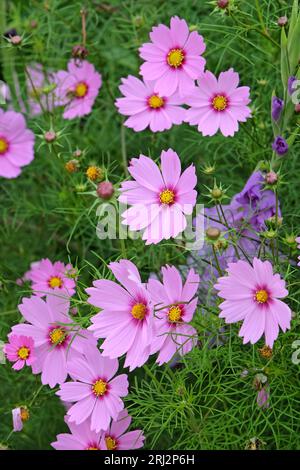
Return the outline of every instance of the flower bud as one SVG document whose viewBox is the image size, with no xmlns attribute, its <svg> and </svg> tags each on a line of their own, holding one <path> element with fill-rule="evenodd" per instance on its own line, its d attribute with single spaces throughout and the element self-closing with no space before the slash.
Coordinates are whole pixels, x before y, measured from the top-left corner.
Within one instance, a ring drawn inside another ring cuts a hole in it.
<svg viewBox="0 0 300 470">
<path fill-rule="evenodd" d="M 220 237 L 221 233 L 221 231 L 216 227 L 208 227 L 208 229 L 206 231 L 206 235 L 208 239 L 212 240 L 216 240 Z"/>
<path fill-rule="evenodd" d="M 78 160 L 74 159 L 73 160 L 69 160 L 65 165 L 65 168 L 67 172 L 72 173 L 76 172 L 78 170 L 79 164 Z"/>
<path fill-rule="evenodd" d="M 51 143 L 55 141 L 57 137 L 56 133 L 53 131 L 47 131 L 46 133 L 45 131 L 44 137 L 47 143 Z"/>
<path fill-rule="evenodd" d="M 76 149 L 73 153 L 73 155 L 75 158 L 79 158 L 81 157 L 83 152 L 79 149 Z"/>
<path fill-rule="evenodd" d="M 72 56 L 73 58 L 82 60 L 86 58 L 88 55 L 88 51 L 85 46 L 81 45 L 75 45 L 72 50 Z"/>
<path fill-rule="evenodd" d="M 278 180 L 278 176 L 274 171 L 270 171 L 265 175 L 265 179 L 266 183 L 271 185 L 275 184 Z"/>
<path fill-rule="evenodd" d="M 278 18 L 277 22 L 278 26 L 283 27 L 288 23 L 288 19 L 287 16 L 282 16 Z"/>
<path fill-rule="evenodd" d="M 18 35 L 15 35 L 10 37 L 10 41 L 12 45 L 17 46 L 21 44 L 22 42 L 22 37 Z"/>
<path fill-rule="evenodd" d="M 296 104 L 295 107 L 295 111 L 296 113 L 300 113 L 300 104 Z"/>
<path fill-rule="evenodd" d="M 97 194 L 100 198 L 105 199 L 110 199 L 114 193 L 114 188 L 112 183 L 108 181 L 104 181 L 99 184 L 97 188 Z"/>
<path fill-rule="evenodd" d="M 217 2 L 217 6 L 221 9 L 226 9 L 229 5 L 229 0 L 218 0 Z"/>
</svg>

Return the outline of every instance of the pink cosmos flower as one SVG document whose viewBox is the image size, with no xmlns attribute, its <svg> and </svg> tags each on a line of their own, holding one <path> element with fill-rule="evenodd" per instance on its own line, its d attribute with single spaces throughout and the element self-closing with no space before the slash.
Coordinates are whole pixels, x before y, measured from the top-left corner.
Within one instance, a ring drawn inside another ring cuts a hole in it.
<svg viewBox="0 0 300 470">
<path fill-rule="evenodd" d="M 128 450 L 137 449 L 143 447 L 145 438 L 142 431 L 138 430 L 128 432 L 124 432 L 129 428 L 131 422 L 131 418 L 128 414 L 127 409 L 121 411 L 115 420 L 113 420 L 109 428 L 103 433 L 104 437 L 105 446 L 105 450 Z"/>
<path fill-rule="evenodd" d="M 136 77 L 130 76 L 122 79 L 122 84 L 119 88 L 125 97 L 117 99 L 115 103 L 118 108 L 120 113 L 130 117 L 125 121 L 124 125 L 133 129 L 137 132 L 143 130 L 149 126 L 152 132 L 164 131 L 171 128 L 173 124 L 181 124 L 184 120 L 186 110 L 179 105 L 183 105 L 183 100 L 176 94 L 167 97 L 153 91 L 155 82 L 151 82 L 147 81 L 143 82 Z"/>
<path fill-rule="evenodd" d="M 26 127 L 26 122 L 22 114 L 11 111 L 3 111 L 0 107 L 0 176 L 7 178 L 14 178 L 20 175 L 22 167 L 27 165 L 34 159 L 34 140 L 35 138 L 33 132 Z"/>
<path fill-rule="evenodd" d="M 264 386 L 258 391 L 257 396 L 257 404 L 260 408 L 264 409 L 269 408 L 270 404 L 269 402 L 270 396 L 269 388 L 267 384 L 266 386 Z"/>
<path fill-rule="evenodd" d="M 91 416 L 91 429 L 97 433 L 101 430 L 105 430 L 109 427 L 111 419 L 116 419 L 120 411 L 124 408 L 124 404 L 120 397 L 125 397 L 128 393 L 128 381 L 126 373 L 113 378 L 119 368 L 118 359 L 111 359 L 103 356 L 95 346 L 91 347 L 87 346 L 83 356 L 69 362 L 68 367 L 68 372 L 74 381 L 65 383 L 60 386 L 60 390 L 56 393 L 62 400 L 75 403 L 67 412 L 70 422 L 75 422 L 78 426 Z"/>
<path fill-rule="evenodd" d="M 247 106 L 250 102 L 249 96 L 250 90 L 248 86 L 238 87 L 239 81 L 239 75 L 232 68 L 225 72 L 221 72 L 218 79 L 209 71 L 204 72 L 198 82 L 198 87 L 195 87 L 193 92 L 185 98 L 186 103 L 192 107 L 186 111 L 186 121 L 191 125 L 198 125 L 198 130 L 205 136 L 211 136 L 217 133 L 219 129 L 225 137 L 229 136 L 233 136 L 239 127 L 238 122 L 245 122 L 251 115 L 251 109 Z"/>
<path fill-rule="evenodd" d="M 22 430 L 23 428 L 23 423 L 29 419 L 29 412 L 27 408 L 28 407 L 17 407 L 12 410 L 13 430 L 14 432 L 18 432 Z"/>
<path fill-rule="evenodd" d="M 30 112 L 32 116 L 42 114 L 42 108 L 48 111 L 50 111 L 54 108 L 55 104 L 55 96 L 53 91 L 55 87 L 54 73 L 47 73 L 43 68 L 42 64 L 36 63 L 26 67 L 27 73 L 26 79 L 27 85 L 28 99 L 28 103 L 30 108 Z"/>
<path fill-rule="evenodd" d="M 97 72 L 92 64 L 85 60 L 83 61 L 75 61 L 73 58 L 68 64 L 68 71 L 60 71 L 56 73 L 55 78 L 57 86 L 55 92 L 60 104 L 65 106 L 63 117 L 66 119 L 71 119 L 89 114 L 97 96 L 102 83 L 101 75 Z"/>
<path fill-rule="evenodd" d="M 44 385 L 48 384 L 52 388 L 57 384 L 64 382 L 67 377 L 67 362 L 80 355 L 89 343 L 96 344 L 94 338 L 90 335 L 88 331 L 81 329 L 73 323 L 73 319 L 69 314 L 69 302 L 56 295 L 48 295 L 45 301 L 36 295 L 29 298 L 23 298 L 22 302 L 19 306 L 20 311 L 27 323 L 22 323 L 12 327 L 12 334 L 28 336 L 33 338 L 35 347 L 35 353 L 36 359 L 32 365 L 32 370 L 34 374 L 42 373 L 41 380 Z"/>
<path fill-rule="evenodd" d="M 214 287 L 219 291 L 218 295 L 226 300 L 220 304 L 221 313 L 220 317 L 225 319 L 225 323 L 232 323 L 244 320 L 238 336 L 243 337 L 243 344 L 249 342 L 253 344 L 257 342 L 264 333 L 265 337 L 265 344 L 271 348 L 279 333 L 279 325 L 284 332 L 290 328 L 291 314 L 291 310 L 285 303 L 278 299 L 286 297 L 289 293 L 285 287 L 285 281 L 280 278 L 279 274 L 273 274 L 272 264 L 268 261 L 264 262 L 254 257 L 253 268 L 248 262 L 240 260 L 235 263 L 229 263 L 227 270 L 228 276 L 220 277 L 217 283 Z"/>
<path fill-rule="evenodd" d="M 155 307 L 155 317 L 156 337 L 152 343 L 151 353 L 159 352 L 157 362 L 161 365 L 173 358 L 176 352 L 183 356 L 189 352 L 197 342 L 197 332 L 192 326 L 188 324 L 192 319 L 197 305 L 198 297 L 194 298 L 199 286 L 199 277 L 192 268 L 188 274 L 185 284 L 183 285 L 181 276 L 178 270 L 173 266 L 162 267 L 163 283 L 155 279 L 149 279 L 148 284 L 148 289 Z"/>
<path fill-rule="evenodd" d="M 18 370 L 22 369 L 26 365 L 30 366 L 35 362 L 36 358 L 34 354 L 34 342 L 32 337 L 11 335 L 9 338 L 9 343 L 4 346 L 4 351 L 9 361 L 14 362 L 13 369 Z"/>
<path fill-rule="evenodd" d="M 162 24 L 153 28 L 150 34 L 151 43 L 146 43 L 139 49 L 140 55 L 146 62 L 140 67 L 140 72 L 145 80 L 156 80 L 154 90 L 160 93 L 164 96 L 170 96 L 178 89 L 181 96 L 185 96 L 190 89 L 194 87 L 194 80 L 198 79 L 203 71 L 206 62 L 202 55 L 206 47 L 202 36 L 195 31 L 190 33 L 186 21 L 175 16 L 171 18 L 170 24 L 170 28 Z"/>
<path fill-rule="evenodd" d="M 52 447 L 57 450 L 106 450 L 104 440 L 103 431 L 95 432 L 90 429 L 91 423 L 90 417 L 79 425 L 71 422 L 66 416 L 65 421 L 69 428 L 72 433 L 65 433 L 57 435 L 57 440 L 51 443 Z"/>
<path fill-rule="evenodd" d="M 32 263 L 29 271 L 24 274 L 24 279 L 32 282 L 32 288 L 35 294 L 36 295 L 41 297 L 47 294 L 54 293 L 63 296 L 70 296 L 74 295 L 76 285 L 73 274 L 74 268 L 70 263 L 66 265 L 59 261 L 53 263 L 48 259 L 43 259 L 37 262 Z"/>
<path fill-rule="evenodd" d="M 153 336 L 153 313 L 149 295 L 144 285 L 142 284 L 139 273 L 135 265 L 131 262 L 127 260 L 121 260 L 117 262 L 110 263 L 109 266 L 117 280 L 125 287 L 122 287 L 113 281 L 104 279 L 95 281 L 92 288 L 85 289 L 89 296 L 87 302 L 103 310 L 91 318 L 92 324 L 88 329 L 94 332 L 95 338 L 106 338 L 101 347 L 103 350 L 103 355 L 112 358 L 116 358 L 126 354 L 126 358 L 124 367 L 129 367 L 130 371 L 144 364 L 147 360 L 150 354 L 150 347 Z"/>
<path fill-rule="evenodd" d="M 197 192 L 193 189 L 196 185 L 197 181 L 194 165 L 189 166 L 181 175 L 181 165 L 179 157 L 174 150 L 170 149 L 161 153 L 161 170 L 151 158 L 142 155 L 138 158 L 131 159 L 128 170 L 135 181 L 124 181 L 121 186 L 119 201 L 132 206 L 121 215 L 124 219 L 122 223 L 129 226 L 131 231 L 144 230 L 142 239 L 146 240 L 146 244 L 157 243 L 164 239 L 175 237 L 185 229 L 187 224 L 185 215 L 191 215 L 196 202 Z"/>
</svg>

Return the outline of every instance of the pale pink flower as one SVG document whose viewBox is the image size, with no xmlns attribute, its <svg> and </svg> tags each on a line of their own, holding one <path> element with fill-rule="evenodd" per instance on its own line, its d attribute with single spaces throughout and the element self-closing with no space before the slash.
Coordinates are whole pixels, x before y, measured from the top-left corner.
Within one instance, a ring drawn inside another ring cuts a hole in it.
<svg viewBox="0 0 300 470">
<path fill-rule="evenodd" d="M 247 106 L 250 102 L 249 94 L 251 90 L 246 86 L 238 87 L 239 81 L 239 76 L 232 68 L 225 72 L 221 72 L 218 79 L 209 71 L 204 72 L 198 81 L 198 85 L 190 95 L 186 97 L 185 102 L 192 107 L 186 111 L 186 121 L 191 125 L 197 125 L 199 131 L 205 136 L 211 136 L 217 133 L 219 129 L 224 136 L 233 136 L 238 130 L 239 126 L 238 122 L 245 122 L 251 115 L 251 109 Z"/>
<path fill-rule="evenodd" d="M 57 440 L 51 443 L 52 447 L 57 450 L 106 450 L 106 445 L 105 447 L 104 440 L 103 431 L 96 432 L 91 430 L 91 422 L 90 418 L 78 425 L 72 423 L 68 417 L 65 417 L 65 421 L 69 428 L 72 433 L 65 433 L 57 435 Z"/>
<path fill-rule="evenodd" d="M 24 274 L 24 279 L 32 282 L 32 289 L 36 295 L 41 297 L 47 294 L 52 293 L 63 296 L 69 297 L 74 295 L 76 285 L 73 274 L 74 269 L 71 264 L 65 264 L 59 261 L 53 263 L 48 259 L 43 259 L 37 262 L 32 263 L 29 271 Z"/>
<path fill-rule="evenodd" d="M 105 279 L 94 281 L 93 285 L 94 287 L 86 289 L 89 297 L 87 302 L 103 310 L 91 318 L 92 324 L 88 329 L 94 332 L 95 338 L 106 338 L 101 347 L 103 350 L 103 355 L 112 358 L 117 358 L 126 353 L 126 357 L 124 367 L 128 367 L 131 370 L 144 364 L 147 360 L 150 354 L 150 348 L 153 337 L 153 313 L 149 295 L 144 285 L 142 284 L 139 273 L 135 265 L 131 262 L 127 260 L 121 260 L 118 262 L 109 263 L 109 267 L 122 286 L 113 281 Z"/>
<path fill-rule="evenodd" d="M 171 96 L 177 89 L 182 97 L 190 91 L 194 84 L 194 80 L 198 79 L 203 71 L 205 66 L 205 60 L 202 56 L 206 47 L 202 37 L 198 32 L 194 31 L 190 33 L 186 21 L 176 16 L 171 18 L 170 24 L 170 28 L 161 24 L 153 28 L 150 34 L 150 38 L 152 42 L 144 44 L 139 50 L 141 58 L 145 60 L 140 69 L 141 74 L 145 80 L 156 80 L 154 90 L 165 96 Z"/>
<path fill-rule="evenodd" d="M 34 352 L 34 341 L 32 337 L 12 335 L 10 335 L 9 339 L 9 343 L 4 345 L 4 352 L 6 356 L 9 361 L 14 362 L 13 369 L 18 370 L 22 369 L 26 365 L 31 366 L 36 359 Z"/>
<path fill-rule="evenodd" d="M 0 107 L 0 176 L 7 178 L 14 178 L 20 175 L 23 166 L 27 165 L 34 159 L 34 142 L 35 138 L 33 132 L 26 127 L 26 122 L 22 114 L 11 111 L 3 111 Z"/>
<path fill-rule="evenodd" d="M 177 93 L 167 97 L 154 91 L 154 86 L 155 82 L 151 82 L 147 81 L 143 82 L 134 76 L 128 76 L 128 78 L 123 78 L 119 90 L 123 93 L 124 97 L 117 99 L 115 103 L 120 113 L 129 117 L 123 124 L 137 132 L 144 130 L 148 125 L 151 131 L 155 132 L 167 130 L 171 128 L 173 124 L 180 125 L 184 120 L 186 110 L 182 107 L 183 101 Z"/>
<path fill-rule="evenodd" d="M 181 276 L 178 270 L 173 266 L 162 267 L 162 274 L 163 282 L 150 278 L 148 282 L 148 290 L 151 296 L 155 311 L 155 317 L 156 337 L 152 343 L 151 353 L 159 352 L 157 360 L 160 365 L 171 360 L 174 355 L 178 353 L 182 356 L 188 353 L 195 345 L 197 341 L 197 332 L 192 326 L 188 324 L 192 319 L 197 306 L 198 299 L 195 295 L 198 289 L 199 283 L 199 275 L 195 273 L 192 268 L 189 272 L 185 284 L 183 285 Z"/>
<path fill-rule="evenodd" d="M 64 382 L 67 377 L 67 362 L 83 353 L 88 343 L 96 344 L 95 340 L 89 332 L 80 328 L 69 314 L 69 301 L 54 294 L 47 296 L 45 301 L 36 295 L 29 298 L 23 298 L 22 302 L 18 307 L 26 322 L 13 326 L 11 335 L 22 335 L 32 337 L 34 341 L 36 359 L 32 365 L 32 370 L 35 375 L 42 372 L 41 379 L 43 385 L 47 384 L 52 388 L 57 384 Z"/>
<path fill-rule="evenodd" d="M 22 430 L 23 428 L 23 423 L 27 421 L 29 418 L 29 413 L 27 407 L 23 406 L 25 407 L 19 407 L 15 408 L 12 410 L 13 430 L 14 432 L 18 432 Z"/>
<path fill-rule="evenodd" d="M 260 408 L 264 409 L 269 408 L 270 404 L 269 402 L 270 398 L 270 394 L 268 385 L 264 386 L 257 392 L 257 404 Z"/>
<path fill-rule="evenodd" d="M 256 258 L 254 258 L 252 267 L 248 262 L 241 260 L 235 263 L 229 263 L 226 270 L 229 275 L 219 278 L 217 283 L 214 287 L 219 291 L 218 295 L 226 300 L 219 305 L 221 310 L 220 317 L 225 319 L 225 323 L 233 323 L 244 320 L 238 336 L 243 337 L 243 344 L 249 342 L 253 344 L 257 342 L 264 333 L 265 337 L 265 344 L 271 348 L 279 333 L 279 325 L 284 332 L 290 328 L 291 314 L 291 310 L 285 303 L 278 299 L 286 297 L 289 293 L 285 287 L 285 281 L 281 279 L 279 274 L 273 274 L 273 268 L 269 261 L 264 262 Z"/>
<path fill-rule="evenodd" d="M 128 394 L 128 382 L 127 375 L 124 374 L 114 377 L 117 372 L 119 365 L 117 359 L 111 359 L 103 356 L 95 346 L 86 348 L 83 356 L 70 361 L 68 365 L 68 372 L 74 381 L 65 383 L 60 386 L 60 390 L 56 394 L 64 401 L 76 403 L 66 412 L 70 422 L 74 422 L 78 425 L 82 423 L 90 417 L 91 430 L 97 432 L 108 429 L 111 419 L 116 419 L 120 411 L 124 408 L 124 402 L 120 399 Z"/>
<path fill-rule="evenodd" d="M 42 65 L 43 64 L 35 63 L 31 65 L 26 67 L 26 80 L 28 96 L 28 103 L 30 108 L 30 112 L 32 116 L 41 114 L 43 110 L 50 111 L 54 108 L 55 104 L 55 98 L 54 91 L 55 85 L 54 74 L 45 70 Z"/>
<path fill-rule="evenodd" d="M 157 243 L 164 239 L 174 238 L 185 229 L 187 224 L 186 215 L 191 215 L 196 202 L 197 192 L 193 189 L 196 185 L 197 181 L 194 165 L 189 166 L 181 175 L 181 163 L 177 153 L 170 149 L 161 153 L 161 168 L 150 158 L 142 155 L 138 158 L 131 159 L 128 171 L 135 180 L 123 182 L 120 189 L 121 193 L 119 201 L 132 206 L 122 214 L 123 219 L 122 223 L 129 226 L 131 231 L 144 230 L 142 240 L 146 240 L 146 244 Z"/>
<path fill-rule="evenodd" d="M 143 447 L 145 438 L 141 430 L 137 430 L 126 432 L 131 422 L 131 418 L 128 414 L 127 410 L 125 409 L 120 412 L 116 419 L 117 420 L 113 420 L 110 426 L 103 434 L 105 446 L 105 450 L 128 450 L 137 449 Z"/>
<path fill-rule="evenodd" d="M 90 113 L 102 83 L 101 75 L 95 70 L 94 65 L 85 60 L 83 61 L 77 61 L 73 59 L 68 62 L 68 71 L 60 71 L 55 74 L 55 79 L 57 86 L 55 93 L 60 104 L 65 106 L 63 117 L 66 119 L 72 119 L 77 117 L 81 117 Z"/>
</svg>

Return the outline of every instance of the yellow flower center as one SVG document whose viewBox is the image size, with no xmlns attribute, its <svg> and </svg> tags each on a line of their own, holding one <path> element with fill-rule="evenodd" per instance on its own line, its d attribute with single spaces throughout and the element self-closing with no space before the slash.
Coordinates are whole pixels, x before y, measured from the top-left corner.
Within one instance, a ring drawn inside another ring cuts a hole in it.
<svg viewBox="0 0 300 470">
<path fill-rule="evenodd" d="M 175 199 L 175 195 L 173 191 L 168 189 L 163 191 L 162 191 L 159 196 L 160 200 L 161 203 L 164 204 L 168 204 L 168 205 L 173 203 Z"/>
<path fill-rule="evenodd" d="M 20 410 L 20 415 L 21 419 L 23 422 L 28 420 L 30 415 L 29 416 L 29 412 L 27 408 L 23 407 L 21 407 Z"/>
<path fill-rule="evenodd" d="M 228 101 L 226 97 L 222 95 L 218 95 L 213 98 L 212 103 L 213 108 L 217 111 L 223 111 L 227 108 L 228 104 Z"/>
<path fill-rule="evenodd" d="M 101 169 L 95 166 L 89 166 L 86 172 L 87 177 L 92 181 L 95 181 L 101 177 L 102 177 L 102 173 Z"/>
<path fill-rule="evenodd" d="M 182 49 L 176 48 L 178 49 L 173 49 L 168 53 L 167 60 L 168 64 L 172 67 L 177 68 L 181 66 L 184 60 L 184 53 Z"/>
<path fill-rule="evenodd" d="M 108 436 L 106 437 L 105 438 L 105 439 L 107 450 L 113 450 L 117 449 L 117 444 L 116 440 L 109 436 Z"/>
<path fill-rule="evenodd" d="M 8 143 L 6 139 L 0 137 L 0 155 L 6 153 L 6 152 L 8 149 Z"/>
<path fill-rule="evenodd" d="M 164 106 L 164 99 L 159 96 L 154 94 L 148 99 L 148 103 L 151 108 L 155 109 L 162 108 L 160 107 Z"/>
<path fill-rule="evenodd" d="M 19 358 L 23 360 L 25 360 L 29 357 L 30 353 L 30 349 L 24 346 L 20 348 L 19 347 L 18 354 L 17 352 Z"/>
<path fill-rule="evenodd" d="M 169 321 L 173 322 L 177 322 L 181 320 L 182 311 L 180 306 L 173 306 L 169 309 L 168 313 L 168 317 Z"/>
<path fill-rule="evenodd" d="M 107 389 L 107 383 L 104 381 L 100 379 L 93 384 L 92 389 L 93 392 L 97 397 L 102 396 L 106 393 Z"/>
<path fill-rule="evenodd" d="M 147 308 L 145 304 L 141 303 L 138 303 L 134 305 L 131 310 L 131 313 L 134 318 L 139 320 L 143 320 L 146 315 L 147 311 Z"/>
<path fill-rule="evenodd" d="M 89 447 L 85 450 L 90 450 L 88 451 L 93 450 L 91 451 L 97 450 L 101 450 L 97 447 L 95 447 L 91 446 Z"/>
<path fill-rule="evenodd" d="M 269 295 L 267 291 L 265 290 L 260 290 L 255 293 L 255 300 L 259 303 L 266 303 L 268 301 Z"/>
<path fill-rule="evenodd" d="M 56 328 L 51 331 L 49 336 L 50 336 L 51 343 L 55 345 L 61 345 L 65 340 L 67 336 L 65 330 L 62 328 Z"/>
<path fill-rule="evenodd" d="M 88 87 L 86 83 L 82 82 L 79 82 L 76 86 L 75 91 L 75 95 L 77 98 L 81 98 L 85 97 L 88 91 Z"/>
<path fill-rule="evenodd" d="M 63 283 L 61 278 L 57 276 L 54 276 L 50 278 L 48 282 L 50 288 L 51 287 L 53 289 L 62 287 L 62 285 Z"/>
</svg>

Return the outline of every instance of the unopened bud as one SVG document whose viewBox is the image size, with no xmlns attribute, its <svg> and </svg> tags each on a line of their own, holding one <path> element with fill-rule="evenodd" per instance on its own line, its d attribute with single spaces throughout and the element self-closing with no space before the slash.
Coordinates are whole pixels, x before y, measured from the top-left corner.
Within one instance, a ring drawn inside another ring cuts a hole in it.
<svg viewBox="0 0 300 470">
<path fill-rule="evenodd" d="M 88 55 L 88 51 L 85 46 L 81 45 L 75 45 L 72 50 L 72 56 L 73 58 L 82 60 L 86 58 Z"/>
<path fill-rule="evenodd" d="M 47 131 L 46 133 L 45 131 L 44 137 L 46 141 L 46 142 L 51 143 L 55 141 L 57 136 L 55 132 L 53 131 Z"/>
<path fill-rule="evenodd" d="M 22 42 L 22 37 L 18 35 L 16 35 L 11 37 L 10 36 L 10 41 L 12 45 L 16 46 L 21 44 Z"/>
<path fill-rule="evenodd" d="M 273 185 L 274 184 L 278 181 L 278 175 L 273 171 L 268 172 L 265 176 L 265 179 L 266 183 Z"/>
<path fill-rule="evenodd" d="M 288 23 L 288 19 L 287 16 L 282 16 L 278 18 L 277 22 L 278 26 L 283 27 Z"/>
<path fill-rule="evenodd" d="M 75 158 L 79 158 L 81 157 L 83 152 L 79 149 L 76 149 L 73 153 L 73 155 Z"/>
<path fill-rule="evenodd" d="M 296 113 L 300 113 L 300 103 L 298 104 L 296 104 L 295 107 L 295 111 Z"/>
<path fill-rule="evenodd" d="M 223 191 L 219 188 L 216 187 L 211 190 L 211 194 L 212 198 L 217 200 L 221 199 L 223 195 Z"/>
<path fill-rule="evenodd" d="M 221 9 L 226 9 L 229 5 L 229 0 L 218 0 L 217 2 L 217 6 Z"/>
<path fill-rule="evenodd" d="M 216 240 L 220 237 L 221 233 L 221 231 L 216 227 L 208 227 L 208 229 L 206 231 L 206 235 L 208 239 L 212 240 Z"/>
<path fill-rule="evenodd" d="M 97 188 L 97 194 L 100 198 L 105 199 L 110 199 L 114 193 L 114 188 L 112 183 L 108 181 L 104 181 L 99 184 Z"/>
</svg>

